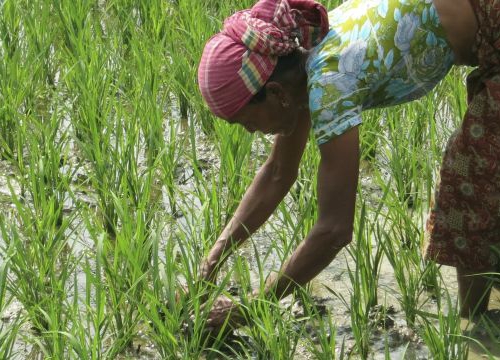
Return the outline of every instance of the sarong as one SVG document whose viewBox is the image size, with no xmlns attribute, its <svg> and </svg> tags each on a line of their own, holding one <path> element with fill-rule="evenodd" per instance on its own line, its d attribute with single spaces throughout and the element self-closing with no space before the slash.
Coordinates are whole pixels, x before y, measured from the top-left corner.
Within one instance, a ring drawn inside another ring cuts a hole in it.
<svg viewBox="0 0 500 360">
<path fill-rule="evenodd" d="M 476 36 L 475 49 L 479 66 L 467 77 L 468 108 L 460 127 L 448 141 L 440 174 L 440 183 L 435 194 L 435 202 L 426 223 L 426 234 L 425 257 L 439 263 L 471 270 L 490 271 L 498 269 L 500 265 L 500 0 L 470 0 L 478 20 L 479 30 Z"/>
</svg>

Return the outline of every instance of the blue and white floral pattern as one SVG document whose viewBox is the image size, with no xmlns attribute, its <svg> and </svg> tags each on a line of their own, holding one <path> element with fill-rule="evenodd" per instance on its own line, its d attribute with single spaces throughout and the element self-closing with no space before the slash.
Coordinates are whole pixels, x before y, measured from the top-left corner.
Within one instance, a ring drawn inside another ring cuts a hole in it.
<svg viewBox="0 0 500 360">
<path fill-rule="evenodd" d="M 431 0 L 349 0 L 329 13 L 330 31 L 324 40 L 312 52 L 307 65 L 310 108 L 313 127 L 318 144 L 322 144 L 361 123 L 361 111 L 369 108 L 394 105 L 409 101 L 421 96 L 430 90 L 447 74 L 453 63 L 453 54 L 447 41 L 436 11 Z"/>
</svg>

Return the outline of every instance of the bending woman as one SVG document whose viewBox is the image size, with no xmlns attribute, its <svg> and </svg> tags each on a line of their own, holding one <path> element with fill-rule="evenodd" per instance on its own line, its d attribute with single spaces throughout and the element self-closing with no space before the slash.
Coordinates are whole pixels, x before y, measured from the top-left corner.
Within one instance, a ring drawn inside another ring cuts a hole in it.
<svg viewBox="0 0 500 360">
<path fill-rule="evenodd" d="M 480 65 L 470 78 L 468 85 L 470 108 L 461 127 L 448 145 L 435 206 L 428 222 L 430 241 L 428 254 L 440 262 L 457 267 L 463 314 L 468 314 L 480 300 L 472 295 L 487 292 L 487 283 L 463 275 L 484 270 L 492 270 L 500 260 L 490 249 L 499 243 L 500 175 L 497 158 L 500 152 L 500 0 L 397 0 L 349 0 L 328 14 L 323 6 L 311 0 L 259 0 L 252 9 L 238 12 L 225 21 L 223 30 L 207 41 L 199 67 L 198 79 L 201 92 L 212 113 L 230 123 L 243 125 L 250 132 L 258 131 L 276 135 L 271 153 L 247 190 L 235 213 L 203 262 L 200 274 L 204 280 L 214 281 L 218 269 L 231 251 L 243 242 L 265 222 L 289 190 L 297 176 L 299 164 L 310 130 L 314 132 L 321 156 L 318 172 L 318 218 L 312 229 L 277 274 L 268 278 L 265 290 L 283 298 L 296 286 L 306 284 L 331 262 L 338 252 L 351 241 L 352 236 L 359 165 L 358 128 L 363 110 L 400 104 L 419 98 L 431 90 L 447 73 L 453 64 Z M 222 297 L 215 305 L 209 318 L 209 326 L 218 326 L 236 305 Z"/>
</svg>

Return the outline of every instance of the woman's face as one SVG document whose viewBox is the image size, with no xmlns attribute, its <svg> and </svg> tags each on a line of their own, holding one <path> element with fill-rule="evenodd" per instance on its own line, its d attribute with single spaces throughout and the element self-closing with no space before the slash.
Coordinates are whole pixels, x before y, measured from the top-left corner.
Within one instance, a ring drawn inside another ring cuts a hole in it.
<svg viewBox="0 0 500 360">
<path fill-rule="evenodd" d="M 276 83 L 271 83 L 266 85 L 266 96 L 265 100 L 257 103 L 249 103 L 237 112 L 234 116 L 226 120 L 231 124 L 240 124 L 248 131 L 252 133 L 259 131 L 265 134 L 278 134 L 286 136 L 292 133 L 296 126 L 298 110 L 297 106 L 293 104 L 290 97 L 280 84 Z"/>
</svg>

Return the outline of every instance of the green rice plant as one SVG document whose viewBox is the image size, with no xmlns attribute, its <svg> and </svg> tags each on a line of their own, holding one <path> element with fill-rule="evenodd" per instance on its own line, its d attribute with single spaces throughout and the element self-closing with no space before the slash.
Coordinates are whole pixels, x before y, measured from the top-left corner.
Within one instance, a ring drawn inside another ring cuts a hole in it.
<svg viewBox="0 0 500 360">
<path fill-rule="evenodd" d="M 345 298 L 343 294 L 328 287 L 326 288 L 330 293 L 341 301 L 349 311 L 351 318 L 351 326 L 354 338 L 356 343 L 355 348 L 357 352 L 362 359 L 366 359 L 370 352 L 370 336 L 373 329 L 373 325 L 370 321 L 369 317 L 370 309 L 366 306 L 366 302 L 364 302 L 362 290 L 360 285 L 359 276 L 356 270 L 351 270 L 348 266 L 349 277 L 353 286 L 348 300 Z"/>
<path fill-rule="evenodd" d="M 178 206 L 177 204 L 179 196 L 178 195 L 180 191 L 177 187 L 177 172 L 180 168 L 181 159 L 183 155 L 183 149 L 185 149 L 187 145 L 188 137 L 179 134 L 180 132 L 180 123 L 173 121 L 168 121 L 167 126 L 167 135 L 168 137 L 165 142 L 162 153 L 159 154 L 160 158 L 160 168 L 162 169 L 163 183 L 167 193 L 171 212 L 174 216 L 178 215 Z"/>
<path fill-rule="evenodd" d="M 112 358 L 107 356 L 106 344 L 111 338 L 109 331 L 112 314 L 106 314 L 106 283 L 103 274 L 102 258 L 103 258 L 104 235 L 98 239 L 95 254 L 84 254 L 80 259 L 80 265 L 84 274 L 84 285 L 79 279 L 78 274 L 75 270 L 74 275 L 72 294 L 73 300 L 68 312 L 73 324 L 62 334 L 68 338 L 68 354 L 72 354 L 79 359 L 91 359 Z M 83 287 L 83 294 L 81 294 L 81 287 Z"/>
<path fill-rule="evenodd" d="M 35 331 L 35 339 L 30 340 L 37 344 L 45 355 L 56 357 L 62 356 L 67 346 L 66 339 L 61 334 L 68 326 L 69 319 L 67 315 L 68 284 L 75 266 L 75 262 L 72 253 L 72 245 L 69 241 L 76 212 L 64 216 L 64 205 L 69 199 L 69 184 L 72 174 L 62 174 L 60 166 L 66 166 L 65 153 L 67 137 L 60 127 L 61 121 L 56 111 L 48 124 L 39 123 L 37 118 L 31 118 L 30 128 L 22 128 L 28 143 L 29 155 L 26 167 L 19 178 L 27 192 L 23 197 L 18 196 L 9 181 L 9 185 L 15 210 L 15 217 L 2 222 L 1 231 L 9 263 L 10 275 L 7 279 L 7 291 L 22 304 Z"/>
<path fill-rule="evenodd" d="M 237 275 L 241 288 L 240 296 L 241 306 L 248 325 L 247 330 L 251 340 L 246 346 L 251 349 L 251 353 L 256 354 L 257 358 L 264 359 L 272 357 L 279 359 L 287 359 L 292 358 L 296 351 L 298 345 L 299 339 L 303 337 L 305 333 L 305 321 L 308 320 L 308 316 L 304 314 L 304 318 L 291 318 L 290 309 L 282 309 L 277 299 L 271 293 L 265 294 L 266 283 L 264 263 L 265 259 L 261 259 L 257 247 L 254 243 L 254 251 L 256 259 L 256 265 L 259 276 L 258 295 L 252 294 L 249 265 L 244 257 L 238 257 L 235 262 L 234 271 Z M 302 289 L 298 289 L 296 293 L 300 294 Z M 302 296 L 302 298 L 307 298 L 307 296 Z"/>
<path fill-rule="evenodd" d="M 58 11 L 59 17 L 66 31 L 66 45 L 64 49 L 67 61 L 68 72 L 64 78 L 68 92 L 73 96 L 71 123 L 81 156 L 88 160 L 91 167 L 91 184 L 96 192 L 99 205 L 100 222 L 112 238 L 115 234 L 118 218 L 117 210 L 111 193 L 120 194 L 122 179 L 127 173 L 127 158 L 131 145 L 138 137 L 137 125 L 135 120 L 129 123 L 123 119 L 129 112 L 123 105 L 123 98 L 119 90 L 124 76 L 117 62 L 112 56 L 113 47 L 106 48 L 101 42 L 100 25 L 97 25 L 99 18 L 92 23 L 89 16 L 90 9 L 94 6 L 93 2 L 87 1 L 73 8 L 64 0 L 60 1 Z M 122 144 L 128 144 L 124 151 L 123 157 L 121 149 Z M 137 157 L 128 161 L 136 161 Z"/>
<path fill-rule="evenodd" d="M 297 240 L 291 244 L 296 245 L 305 238 L 313 226 L 317 218 L 317 180 L 315 172 L 311 177 L 311 169 L 316 169 L 319 165 L 320 157 L 318 152 L 314 147 L 316 146 L 312 133 L 300 163 L 297 179 L 294 185 L 291 189 L 288 198 L 278 206 L 279 217 L 282 223 L 276 222 L 276 230 L 289 229 L 291 233 L 290 238 Z"/>
<path fill-rule="evenodd" d="M 27 56 L 32 63 L 31 74 L 31 82 L 37 84 L 37 90 L 36 97 L 39 99 L 37 112 L 40 113 L 40 105 L 42 106 L 46 103 L 45 99 L 51 95 L 50 92 L 57 88 L 57 74 L 59 70 L 58 61 L 56 54 L 55 47 L 60 29 L 53 21 L 52 4 L 44 0 L 36 0 L 32 1 L 18 1 L 20 10 L 27 47 Z M 53 26 L 45 26 L 51 22 Z"/>
<path fill-rule="evenodd" d="M 136 174 L 135 183 L 130 179 L 123 179 L 120 198 L 111 192 L 117 213 L 119 226 L 116 227 L 115 238 L 111 240 L 104 235 L 101 258 L 99 260 L 102 265 L 108 292 L 107 301 L 107 310 L 112 321 L 109 327 L 113 337 L 113 342 L 107 351 L 107 356 L 113 357 L 125 348 L 136 334 L 138 324 L 141 318 L 138 306 L 144 302 L 144 293 L 149 275 L 153 243 L 158 240 L 155 236 L 155 226 L 154 215 L 158 205 L 150 202 L 151 181 L 147 178 L 153 176 L 153 169 L 148 169 L 144 176 L 145 181 L 141 181 L 141 177 Z M 103 233 L 98 228 L 92 229 L 92 235 L 98 246 Z"/>
<path fill-rule="evenodd" d="M 306 337 L 307 341 L 306 346 L 308 351 L 315 359 L 322 360 L 334 360 L 336 359 L 341 360 L 347 358 L 345 347 L 345 342 L 342 343 L 337 357 L 337 345 L 336 334 L 337 328 L 333 320 L 333 315 L 329 312 L 324 316 L 319 316 L 315 317 L 316 321 L 313 323 L 316 329 L 314 339 L 309 335 Z"/>
<path fill-rule="evenodd" d="M 406 118 L 409 107 L 386 110 L 388 135 L 387 142 L 387 153 L 388 169 L 391 173 L 396 192 L 401 203 L 405 204 L 409 207 L 413 207 L 415 202 L 419 200 L 420 183 L 418 175 L 421 170 L 421 166 L 418 155 L 422 152 L 420 139 L 415 143 L 412 138 L 415 136 L 421 138 L 421 121 L 402 121 Z M 409 116 L 408 118 L 412 119 L 415 117 Z"/>
<path fill-rule="evenodd" d="M 383 199 L 378 208 L 373 212 L 375 223 L 368 219 L 368 213 L 366 209 L 366 203 L 362 202 L 361 208 L 356 223 L 356 236 L 355 247 L 351 246 L 347 249 L 350 255 L 353 259 L 356 265 L 356 269 L 354 274 L 350 271 L 351 282 L 354 279 L 353 285 L 359 287 L 358 291 L 365 304 L 367 309 L 369 310 L 378 304 L 378 283 L 383 254 L 383 248 L 379 245 L 374 250 L 372 242 L 371 235 L 376 231 L 380 232 L 384 225 L 383 223 L 379 223 L 379 216 L 383 203 Z"/>
<path fill-rule="evenodd" d="M 122 112 L 126 110 L 117 106 L 113 99 L 111 84 L 103 82 L 106 88 L 106 94 L 94 93 L 99 88 L 89 88 L 89 100 L 83 102 L 72 119 L 73 126 L 76 130 L 76 137 L 80 150 L 93 167 L 90 180 L 97 194 L 101 216 L 100 221 L 110 236 L 114 238 L 118 217 L 117 211 L 111 193 L 120 194 L 121 177 L 126 176 L 126 159 L 121 156 L 120 146 L 128 141 L 125 137 L 126 130 L 122 127 L 127 125 L 133 136 L 137 136 L 133 124 L 125 123 L 118 114 L 112 115 L 115 110 Z M 96 101 L 100 103 L 99 107 L 104 106 L 99 110 L 95 107 Z M 93 79 L 97 81 L 97 77 Z"/>
<path fill-rule="evenodd" d="M 183 324 L 189 320 L 185 302 L 189 300 L 181 290 L 182 286 L 177 276 L 179 273 L 177 262 L 177 252 L 170 235 L 165 247 L 165 262 L 160 261 L 161 256 L 158 242 L 152 242 L 152 266 L 151 270 L 152 282 L 151 286 L 145 292 L 145 302 L 139 305 L 139 309 L 143 315 L 148 321 L 150 337 L 162 358 L 173 358 L 180 353 L 180 344 L 177 335 L 183 333 Z"/>
<path fill-rule="evenodd" d="M 383 181 L 378 174 L 378 181 L 384 193 L 384 206 L 387 206 L 386 214 L 379 213 L 384 216 L 383 226 L 374 227 L 373 235 L 382 248 L 393 269 L 399 292 L 396 296 L 406 316 L 406 320 L 409 326 L 414 326 L 418 309 L 425 304 L 420 303 L 420 297 L 426 289 L 421 285 L 430 268 L 423 268 L 421 255 L 422 231 L 422 214 L 415 209 L 409 211 L 400 201 L 399 195 L 392 191 L 391 183 Z"/>
<path fill-rule="evenodd" d="M 2 314 L 4 310 L 8 305 L 10 301 L 7 296 L 6 289 L 6 285 L 8 270 L 9 259 L 5 257 L 6 249 L 3 248 L 3 246 L 0 246 L 0 259 L 1 260 L 0 267 L 0 314 Z M 3 215 L 0 219 L 5 221 Z"/>
<path fill-rule="evenodd" d="M 254 353 L 258 354 L 258 358 L 263 359 L 269 358 L 286 359 L 292 358 L 296 351 L 299 339 L 304 336 L 304 330 L 302 326 L 294 327 L 292 321 L 283 321 L 283 311 L 275 304 L 262 300 L 253 300 L 247 311 L 252 322 L 248 330 L 252 340 L 251 347 Z"/>
<path fill-rule="evenodd" d="M 377 223 L 373 224 L 367 217 L 366 204 L 362 201 L 361 210 L 356 220 L 356 239 L 355 244 L 351 245 L 347 249 L 355 264 L 354 271 L 348 264 L 348 272 L 352 288 L 349 304 L 349 308 L 351 316 L 351 324 L 356 342 L 356 350 L 363 359 L 367 358 L 370 352 L 370 336 L 373 330 L 374 325 L 369 316 L 372 310 L 378 303 L 378 284 L 382 258 L 383 255 L 382 246 L 378 246 L 376 250 L 373 248 L 371 235 L 376 229 L 380 231 L 381 225 Z M 374 212 L 374 218 L 378 221 L 378 216 L 381 210 L 381 205 Z"/>
<path fill-rule="evenodd" d="M 228 272 L 217 285 L 197 281 L 196 266 L 197 257 L 195 247 L 193 243 L 197 239 L 184 237 L 186 234 L 178 233 L 179 237 L 169 236 L 165 249 L 164 261 L 159 260 L 163 257 L 159 253 L 158 243 L 153 243 L 152 286 L 145 291 L 146 301 L 139 305 L 140 311 L 148 321 L 148 334 L 162 358 L 171 358 L 188 359 L 204 357 L 209 358 L 224 356 L 219 350 L 223 347 L 230 351 L 225 341 L 228 328 L 226 324 L 219 333 L 210 334 L 205 329 L 208 312 L 216 298 L 223 293 L 228 284 L 232 271 Z"/>
<path fill-rule="evenodd" d="M 394 275 L 400 291 L 396 295 L 406 316 L 406 322 L 410 327 L 414 327 L 419 308 L 423 305 L 419 302 L 420 297 L 424 290 L 422 286 L 422 275 L 419 264 L 421 256 L 417 246 L 405 246 L 405 242 L 401 237 L 401 230 L 398 228 L 403 225 L 398 222 L 393 223 L 388 231 L 384 230 L 375 234 L 384 250 L 386 256 L 394 270 Z M 406 225 L 404 237 L 411 238 L 415 236 L 415 231 L 413 226 Z M 404 214 L 399 213 L 396 216 L 405 218 Z"/>
<path fill-rule="evenodd" d="M 117 32 L 118 47 L 122 49 L 122 54 L 126 61 L 129 59 L 131 50 L 130 46 L 137 27 L 142 25 L 139 16 L 138 5 L 136 2 L 128 0 L 119 0 L 117 1 L 109 1 L 106 8 L 106 14 L 109 16 L 107 24 L 112 30 Z"/>
<path fill-rule="evenodd" d="M 442 297 L 440 282 L 440 267 L 435 262 L 422 259 L 420 263 L 420 271 L 422 275 L 422 286 L 427 292 L 431 299 L 437 303 L 437 307 L 441 305 Z"/>
<path fill-rule="evenodd" d="M 257 164 L 252 162 L 251 152 L 252 148 L 252 139 L 250 135 L 245 133 L 241 127 L 230 127 L 222 122 L 216 122 L 214 126 L 214 133 L 217 137 L 216 150 L 220 155 L 221 164 L 216 174 L 207 177 L 206 173 L 210 171 L 204 172 L 202 165 L 196 154 L 196 138 L 194 129 L 190 129 L 191 155 L 190 161 L 194 186 L 193 192 L 182 201 L 183 195 L 177 194 L 179 206 L 182 213 L 193 214 L 201 210 L 200 217 L 196 219 L 188 219 L 187 224 L 194 232 L 201 232 L 201 238 L 207 247 L 221 231 L 232 214 L 253 176 Z"/>
<path fill-rule="evenodd" d="M 441 114 L 447 121 L 448 129 L 445 133 L 446 138 L 450 136 L 449 132 L 456 128 L 462 120 L 467 108 L 467 101 L 466 78 L 471 69 L 472 68 L 454 67 L 450 72 L 443 82 L 437 94 L 435 94 L 435 98 L 442 99 L 442 105 L 441 110 L 445 114 Z"/>
<path fill-rule="evenodd" d="M 0 323 L 0 352 L 5 360 L 6 359 L 14 358 L 16 352 L 15 348 L 15 344 L 16 340 L 19 335 L 19 329 L 21 325 L 18 318 L 13 321 L 12 324 L 5 325 L 4 323 Z"/>
<path fill-rule="evenodd" d="M 179 1 L 174 3 L 171 9 L 173 22 L 172 20 L 171 28 L 172 38 L 170 39 L 168 52 L 172 62 L 170 68 L 176 83 L 175 90 L 175 95 L 179 104 L 178 108 L 181 119 L 187 121 L 193 95 L 198 93 L 195 81 L 197 68 L 204 42 L 208 34 L 215 33 L 214 25 L 214 18 L 210 19 L 207 15 L 207 11 L 202 1 L 196 3 Z M 181 43 L 184 45 L 182 48 L 177 45 Z"/>
<path fill-rule="evenodd" d="M 169 110 L 169 85 L 170 75 L 165 74 L 169 72 L 164 58 L 166 50 L 162 39 L 156 40 L 156 31 L 164 31 L 151 29 L 146 25 L 155 22 L 161 22 L 157 26 L 164 28 L 165 14 L 161 19 L 145 19 L 144 27 L 135 32 L 130 44 L 130 60 L 123 65 L 130 68 L 128 72 L 133 75 L 132 79 L 133 83 L 129 91 L 131 104 L 134 104 L 135 116 L 139 119 L 140 127 L 144 137 L 146 162 L 151 167 L 162 153 L 165 141 L 164 136 L 163 121 Z M 148 3 L 154 10 L 144 5 L 143 11 L 149 16 L 158 15 L 156 7 L 160 5 L 154 1 Z M 147 37 L 153 32 L 152 38 Z"/>
<path fill-rule="evenodd" d="M 468 343 L 464 335 L 462 335 L 461 324 L 461 319 L 457 307 L 458 305 L 451 300 L 449 293 L 447 293 L 447 300 L 448 314 L 444 314 L 441 308 L 438 308 L 437 320 L 423 316 L 421 318 L 422 326 L 420 333 L 433 358 L 441 360 L 452 359 L 468 359 Z"/>
<path fill-rule="evenodd" d="M 349 310 L 351 317 L 351 325 L 356 344 L 357 353 L 364 359 L 368 357 L 370 350 L 370 335 L 372 332 L 372 325 L 369 318 L 369 315 L 371 307 L 364 296 L 359 273 L 359 268 L 352 270 L 348 267 L 349 276 L 353 287 L 349 303 Z"/>
<path fill-rule="evenodd" d="M 0 158 L 4 159 L 8 159 L 15 163 L 16 158 L 22 158 L 23 139 L 19 134 L 19 127 L 24 118 L 23 110 L 23 106 L 30 90 L 30 68 L 25 56 L 25 41 L 20 35 L 22 26 L 20 10 L 17 1 L 5 1 L 0 4 L 0 76 L 2 80 L 0 83 L 0 112 Z"/>
<path fill-rule="evenodd" d="M 14 344 L 18 335 L 19 328 L 21 324 L 19 316 L 15 319 L 9 319 L 10 324 L 6 324 L 2 321 L 0 324 L 0 353 L 6 358 L 10 358 L 13 354 Z M 0 247 L 0 288 L 0 316 L 3 316 L 5 310 L 10 302 L 10 297 L 6 291 L 7 280 L 9 268 L 8 269 L 9 259 L 4 258 L 2 254 L 6 253 L 5 249 Z M 0 215 L 0 220 L 4 221 L 5 219 Z"/>
<path fill-rule="evenodd" d="M 379 145 L 379 138 L 382 131 L 382 125 L 385 112 L 381 109 L 373 109 L 375 110 L 366 111 L 363 115 L 363 126 L 359 127 L 360 141 L 360 159 L 371 163 L 376 161 L 377 149 Z"/>
<path fill-rule="evenodd" d="M 222 189 L 227 189 L 227 194 L 224 198 L 227 202 L 222 204 L 222 207 L 226 209 L 226 216 L 232 216 L 238 204 L 246 190 L 256 171 L 261 164 L 262 158 L 253 159 L 252 152 L 257 151 L 256 147 L 260 145 L 257 141 L 253 142 L 253 137 L 247 133 L 241 126 L 229 126 L 222 122 L 218 121 L 214 126 L 214 133 L 216 150 L 220 157 L 221 163 L 219 171 L 218 186 Z"/>
</svg>

